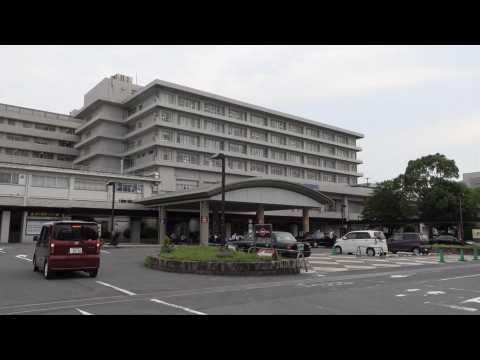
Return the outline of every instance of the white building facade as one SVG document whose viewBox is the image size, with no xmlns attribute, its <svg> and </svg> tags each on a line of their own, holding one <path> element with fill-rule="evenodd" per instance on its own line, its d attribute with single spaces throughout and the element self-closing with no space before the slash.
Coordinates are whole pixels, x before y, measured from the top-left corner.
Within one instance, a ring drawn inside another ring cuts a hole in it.
<svg viewBox="0 0 480 360">
<path fill-rule="evenodd" d="M 334 206 L 311 213 L 311 219 L 319 225 L 343 220 L 359 221 L 364 199 L 371 190 L 357 185 L 360 174 L 357 167 L 363 162 L 356 157 L 361 148 L 356 145 L 362 134 L 164 81 L 156 80 L 145 86 L 134 85 L 130 77 L 118 74 L 104 79 L 85 95 L 83 107 L 66 115 L 0 104 L 0 208 L 2 212 L 2 242 L 29 241 L 33 233 L 28 225 L 40 213 L 82 217 L 93 212 L 97 221 L 103 221 L 111 207 L 110 191 L 104 186 L 108 180 L 118 182 L 116 207 L 128 221 L 123 227 L 138 227 L 138 222 L 153 221 L 154 209 L 145 208 L 134 202 L 157 194 L 195 190 L 218 185 L 220 181 L 220 163 L 209 159 L 214 153 L 221 152 L 226 156 L 227 183 L 258 177 L 272 178 L 297 182 L 324 193 L 336 201 Z M 273 212 L 269 216 L 294 218 L 300 216 L 293 211 Z M 16 225 L 5 236 L 14 216 Z"/>
</svg>

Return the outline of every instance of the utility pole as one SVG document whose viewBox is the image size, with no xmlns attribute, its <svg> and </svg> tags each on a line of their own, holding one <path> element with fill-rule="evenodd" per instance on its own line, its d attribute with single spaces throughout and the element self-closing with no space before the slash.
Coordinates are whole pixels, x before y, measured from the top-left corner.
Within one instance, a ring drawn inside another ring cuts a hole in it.
<svg viewBox="0 0 480 360">
<path fill-rule="evenodd" d="M 462 201 L 462 195 L 464 194 L 460 194 L 459 200 L 460 216 L 460 223 L 459 234 L 459 238 L 460 242 L 463 242 L 463 226 Z"/>
</svg>

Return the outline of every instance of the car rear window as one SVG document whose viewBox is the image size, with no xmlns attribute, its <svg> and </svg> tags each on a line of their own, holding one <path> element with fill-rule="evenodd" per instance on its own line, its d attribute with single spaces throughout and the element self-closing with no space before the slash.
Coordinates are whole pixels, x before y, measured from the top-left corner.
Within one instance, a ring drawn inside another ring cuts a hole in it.
<svg viewBox="0 0 480 360">
<path fill-rule="evenodd" d="M 293 243 L 297 242 L 293 235 L 289 233 L 273 233 L 273 237 L 274 237 L 276 241 L 284 243 Z"/>
<path fill-rule="evenodd" d="M 56 240 L 70 241 L 87 240 L 98 240 L 98 226 L 94 224 L 58 224 L 53 226 L 53 238 Z"/>
</svg>

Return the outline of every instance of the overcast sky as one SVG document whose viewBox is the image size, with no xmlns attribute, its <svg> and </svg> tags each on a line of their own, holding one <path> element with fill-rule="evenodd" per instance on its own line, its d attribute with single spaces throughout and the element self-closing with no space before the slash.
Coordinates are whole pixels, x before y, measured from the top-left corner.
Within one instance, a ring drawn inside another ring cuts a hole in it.
<svg viewBox="0 0 480 360">
<path fill-rule="evenodd" d="M 144 85 L 155 79 L 169 81 L 289 113 L 362 133 L 366 136 L 358 144 L 364 149 L 358 155 L 364 162 L 359 169 L 370 182 L 391 178 L 403 172 L 408 160 L 432 153 L 439 152 L 456 161 L 461 173 L 480 171 L 480 101 L 480 47 L 476 46 L 0 46 L 0 102 L 9 104 L 65 113 L 83 105 L 83 95 L 105 77 L 120 72 L 138 79 L 138 84 Z"/>
</svg>

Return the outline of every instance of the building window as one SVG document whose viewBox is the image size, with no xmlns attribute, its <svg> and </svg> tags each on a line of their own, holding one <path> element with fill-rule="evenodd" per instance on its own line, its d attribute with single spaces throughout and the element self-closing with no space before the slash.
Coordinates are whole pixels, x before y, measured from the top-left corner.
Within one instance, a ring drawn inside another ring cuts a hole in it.
<svg viewBox="0 0 480 360">
<path fill-rule="evenodd" d="M 73 148 L 74 144 L 73 142 L 65 141 L 60 140 L 59 142 L 59 146 L 64 147 Z"/>
<path fill-rule="evenodd" d="M 302 178 L 304 177 L 303 173 L 303 169 L 295 168 L 288 168 L 288 172 L 287 174 L 289 177 Z"/>
<path fill-rule="evenodd" d="M 208 137 L 204 138 L 204 147 L 207 149 L 215 150 L 216 151 L 223 150 L 222 142 L 213 138 L 209 138 Z"/>
<path fill-rule="evenodd" d="M 24 128 L 32 128 L 34 124 L 30 122 L 23 122 L 23 124 L 22 124 Z"/>
<path fill-rule="evenodd" d="M 77 190 L 99 191 L 106 191 L 106 186 L 105 182 L 91 180 L 81 179 L 75 179 L 74 189 Z"/>
<path fill-rule="evenodd" d="M 271 138 L 270 142 L 273 144 L 278 145 L 286 145 L 286 137 L 281 135 L 280 135 L 271 134 Z"/>
<path fill-rule="evenodd" d="M 268 152 L 267 148 L 260 147 L 254 146 L 250 146 L 250 155 L 257 157 L 266 158 L 268 157 Z"/>
<path fill-rule="evenodd" d="M 287 152 L 287 158 L 286 156 L 287 161 L 297 163 L 302 163 L 302 155 L 297 153 L 291 152 Z"/>
<path fill-rule="evenodd" d="M 340 183 L 344 184 L 348 184 L 348 176 L 341 175 L 337 175 L 337 182 Z"/>
<path fill-rule="evenodd" d="M 322 181 L 325 182 L 335 183 L 336 181 L 336 175 L 327 173 L 323 173 L 322 176 Z"/>
<path fill-rule="evenodd" d="M 68 178 L 65 177 L 47 176 L 32 175 L 32 187 L 36 187 L 55 188 L 67 189 L 68 187 Z"/>
<path fill-rule="evenodd" d="M 181 152 L 177 152 L 177 162 L 188 164 L 192 164 L 199 165 L 200 163 L 199 159 L 199 155 L 200 154 L 187 152 L 183 152 L 179 151 Z"/>
<path fill-rule="evenodd" d="M 177 133 L 177 143 L 184 145 L 191 146 L 198 146 L 198 136 L 189 135 L 184 133 Z"/>
<path fill-rule="evenodd" d="M 178 120 L 178 124 L 181 126 L 192 128 L 199 128 L 199 120 L 198 118 L 194 118 L 187 116 L 183 115 L 179 115 Z"/>
<path fill-rule="evenodd" d="M 285 167 L 281 166 L 277 166 L 271 165 L 270 168 L 270 173 L 273 175 L 281 176 L 285 176 L 286 172 Z"/>
<path fill-rule="evenodd" d="M 320 144 L 309 141 L 305 141 L 305 150 L 313 152 L 320 152 Z"/>
<path fill-rule="evenodd" d="M 179 106 L 194 110 L 200 110 L 200 101 L 198 101 L 192 98 L 190 98 L 183 96 L 179 96 L 178 99 L 178 104 Z"/>
<path fill-rule="evenodd" d="M 320 172 L 316 171 L 307 171 L 306 176 L 308 180 L 322 181 L 322 176 Z"/>
<path fill-rule="evenodd" d="M 159 132 L 160 140 L 162 141 L 171 142 L 173 138 L 173 131 L 168 129 L 163 129 Z"/>
<path fill-rule="evenodd" d="M 267 173 L 267 168 L 266 164 L 252 161 L 251 163 L 250 161 L 250 171 L 258 173 L 263 173 L 263 174 Z"/>
<path fill-rule="evenodd" d="M 319 133 L 318 129 L 309 127 L 306 127 L 306 135 L 312 137 L 318 138 L 319 134 Z"/>
<path fill-rule="evenodd" d="M 230 135 L 240 137 L 246 137 L 246 132 L 247 132 L 245 127 L 236 126 L 230 125 L 228 128 L 228 135 Z"/>
<path fill-rule="evenodd" d="M 12 149 L 6 148 L 5 151 L 7 155 L 12 155 L 16 156 L 29 157 L 29 152 L 25 150 L 16 149 Z"/>
<path fill-rule="evenodd" d="M 322 138 L 333 142 L 334 140 L 335 142 L 335 137 L 334 133 L 331 132 L 327 130 L 322 130 L 324 131 L 321 131 Z"/>
<path fill-rule="evenodd" d="M 227 168 L 238 171 L 246 171 L 246 161 L 238 159 L 234 159 L 228 158 L 227 161 Z"/>
<path fill-rule="evenodd" d="M 15 173 L 5 172 L 0 172 L 0 183 L 5 184 L 19 184 L 19 174 Z"/>
<path fill-rule="evenodd" d="M 8 119 L 8 125 L 13 126 L 15 126 L 15 122 L 16 124 L 15 120 L 11 119 Z"/>
<path fill-rule="evenodd" d="M 57 160 L 62 161 L 67 161 L 71 162 L 71 161 L 75 160 L 75 156 L 63 155 L 58 154 L 57 156 Z"/>
<path fill-rule="evenodd" d="M 22 142 L 27 142 L 29 141 L 29 137 L 21 135 L 9 134 L 8 135 L 7 133 L 6 138 L 11 141 Z"/>
<path fill-rule="evenodd" d="M 266 142 L 268 138 L 267 136 L 267 132 L 259 130 L 255 130 L 253 128 L 250 132 L 250 138 Z"/>
<path fill-rule="evenodd" d="M 116 191 L 122 192 L 133 193 L 143 193 L 144 189 L 144 185 L 142 184 L 128 183 L 116 183 Z"/>
<path fill-rule="evenodd" d="M 243 121 L 246 119 L 246 115 L 245 112 L 231 108 L 229 108 L 228 115 L 231 118 Z"/>
<path fill-rule="evenodd" d="M 50 142 L 46 139 L 42 138 L 34 138 L 33 141 L 34 143 L 44 145 L 48 145 L 49 143 Z"/>
<path fill-rule="evenodd" d="M 41 124 L 35 124 L 35 128 L 40 130 L 54 132 L 56 131 L 56 128 L 52 126 Z"/>
<path fill-rule="evenodd" d="M 39 152 L 33 151 L 32 153 L 32 157 L 36 158 L 47 159 L 54 159 L 54 154 L 52 153 L 43 152 Z"/>
<path fill-rule="evenodd" d="M 334 169 L 336 168 L 336 164 L 335 160 L 327 159 L 325 159 L 324 162 L 324 167 L 327 168 Z"/>
<path fill-rule="evenodd" d="M 271 155 L 272 159 L 280 161 L 285 161 L 286 159 L 286 153 L 283 151 L 275 150 L 271 150 Z"/>
<path fill-rule="evenodd" d="M 212 113 L 212 114 L 224 116 L 225 114 L 225 108 L 224 106 L 212 103 L 205 103 L 204 106 L 204 111 L 208 113 Z"/>
<path fill-rule="evenodd" d="M 172 161 L 173 159 L 173 151 L 164 149 L 160 151 L 160 156 L 161 160 L 166 161 Z"/>
<path fill-rule="evenodd" d="M 199 182 L 195 180 L 177 180 L 176 183 L 176 190 L 182 191 L 183 190 L 190 190 L 195 189 L 199 187 Z"/>
<path fill-rule="evenodd" d="M 241 153 L 245 154 L 246 152 L 246 145 L 238 143 L 230 142 L 228 144 L 228 151 L 231 152 L 237 153 Z"/>
<path fill-rule="evenodd" d="M 298 124 L 293 123 L 289 123 L 288 128 L 289 131 L 300 134 L 303 134 L 303 126 Z"/>
<path fill-rule="evenodd" d="M 303 144 L 302 140 L 294 138 L 289 137 L 288 140 L 288 146 L 295 147 L 293 148 L 301 149 L 303 148 Z"/>
<path fill-rule="evenodd" d="M 270 119 L 270 126 L 275 129 L 286 130 L 286 122 L 281 120 L 274 119 Z"/>
<path fill-rule="evenodd" d="M 266 126 L 267 124 L 267 118 L 263 116 L 255 114 L 251 114 L 250 120 L 252 124 L 262 126 Z"/>
<path fill-rule="evenodd" d="M 204 129 L 210 132 L 223 133 L 224 133 L 224 124 L 221 123 L 213 120 L 205 120 L 204 123 Z"/>
</svg>

